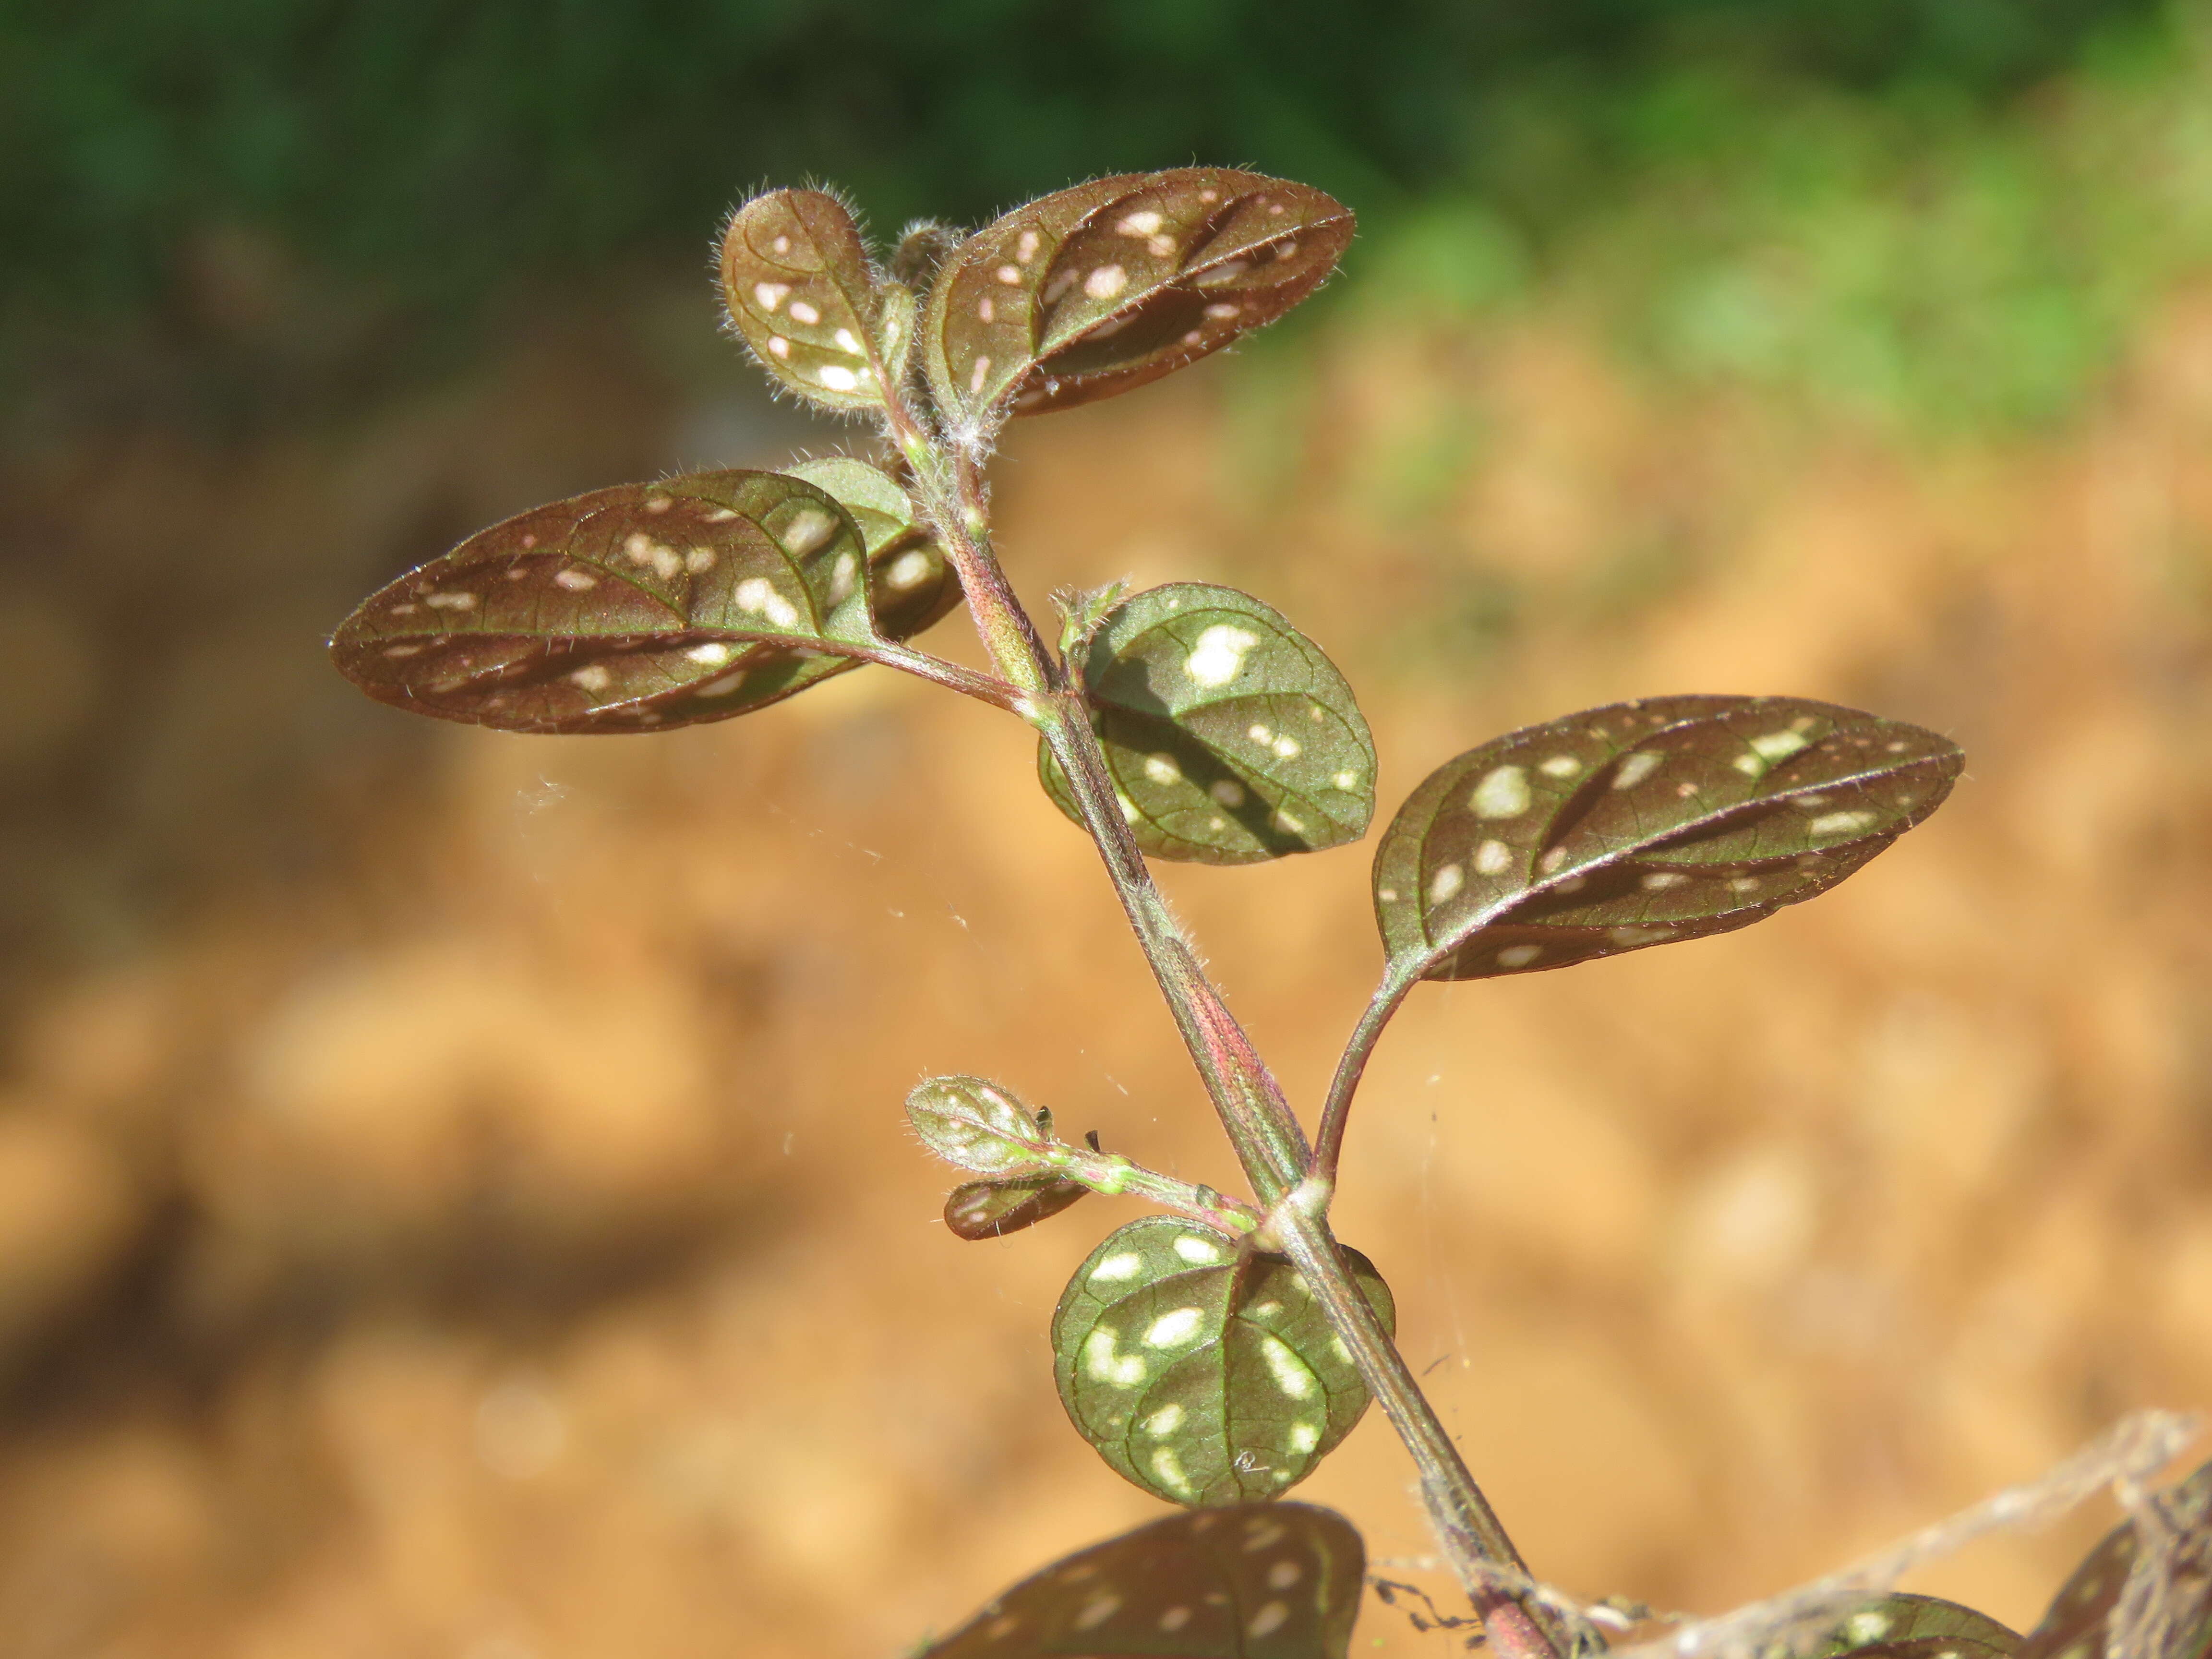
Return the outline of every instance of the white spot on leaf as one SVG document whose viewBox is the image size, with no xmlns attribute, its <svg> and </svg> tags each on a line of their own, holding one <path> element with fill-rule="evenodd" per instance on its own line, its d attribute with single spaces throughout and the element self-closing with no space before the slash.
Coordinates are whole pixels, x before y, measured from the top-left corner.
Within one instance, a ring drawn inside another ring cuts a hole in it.
<svg viewBox="0 0 2212 1659">
<path fill-rule="evenodd" d="M 1200 1266 L 1218 1264 L 1222 1259 L 1221 1249 L 1214 1241 L 1195 1234 L 1183 1234 L 1177 1237 L 1172 1245 L 1173 1252 L 1184 1261 Z"/>
<path fill-rule="evenodd" d="M 1630 753 L 1622 760 L 1613 780 L 1612 787 L 1620 789 L 1633 787 L 1647 779 L 1662 765 L 1663 757 L 1656 751 L 1640 750 Z"/>
<path fill-rule="evenodd" d="M 788 313 L 793 320 L 806 326 L 813 326 L 820 322 L 820 313 L 817 308 L 805 300 L 793 300 L 790 305 Z"/>
<path fill-rule="evenodd" d="M 1242 805 L 1246 799 L 1246 793 L 1240 782 L 1229 779 L 1221 779 L 1208 787 L 1208 793 L 1217 802 L 1232 809 Z"/>
<path fill-rule="evenodd" d="M 1085 276 L 1083 282 L 1084 291 L 1090 298 L 1101 301 L 1109 300 L 1119 295 L 1127 287 L 1127 273 L 1119 264 L 1108 264 L 1095 268 Z"/>
<path fill-rule="evenodd" d="M 933 562 L 926 552 L 917 549 L 906 552 L 893 561 L 885 573 L 885 580 L 890 586 L 902 591 L 916 586 L 930 574 Z"/>
<path fill-rule="evenodd" d="M 1562 754 L 1552 757 L 1540 763 L 1538 769 L 1547 776 L 1563 779 L 1576 776 L 1583 769 L 1583 763 L 1577 756 Z"/>
<path fill-rule="evenodd" d="M 1525 769 L 1516 764 L 1497 767 L 1485 775 L 1470 796 L 1470 805 L 1477 815 L 1486 819 L 1514 818 L 1528 811 L 1533 801 Z"/>
<path fill-rule="evenodd" d="M 1288 1346 L 1272 1334 L 1262 1334 L 1260 1343 L 1261 1351 L 1276 1384 L 1282 1393 L 1294 1399 L 1306 1399 L 1315 1392 L 1317 1384 L 1314 1374 Z"/>
<path fill-rule="evenodd" d="M 1179 1346 L 1188 1341 L 1196 1335 L 1204 1322 L 1202 1310 L 1195 1307 L 1184 1307 L 1160 1316 L 1147 1328 L 1141 1340 L 1146 1346 L 1159 1349 Z"/>
<path fill-rule="evenodd" d="M 789 284 L 765 282 L 756 283 L 753 292 L 755 299 L 763 311 L 774 313 L 790 291 Z"/>
<path fill-rule="evenodd" d="M 1289 1619 L 1289 1607 L 1282 1601 L 1271 1601 L 1260 1608 L 1247 1624 L 1246 1633 L 1249 1639 L 1256 1640 L 1265 1638 L 1281 1627 Z"/>
<path fill-rule="evenodd" d="M 1120 1252 L 1103 1259 L 1090 1275 L 1091 1280 L 1115 1283 L 1135 1279 L 1142 1270 L 1142 1256 L 1136 1252 Z"/>
<path fill-rule="evenodd" d="M 1534 945 L 1520 945 L 1504 948 L 1498 953 L 1496 960 L 1499 966 L 1510 969 L 1517 969 L 1528 966 L 1540 956 L 1542 947 Z"/>
<path fill-rule="evenodd" d="M 799 623 L 799 615 L 796 608 L 764 578 L 754 577 L 739 582 L 732 596 L 738 609 L 750 614 L 763 616 L 779 629 L 793 629 Z"/>
<path fill-rule="evenodd" d="M 1807 826 L 1808 832 L 1816 836 L 1833 836 L 1854 832 L 1865 829 L 1875 822 L 1876 815 L 1869 810 L 1832 812 L 1813 819 Z"/>
<path fill-rule="evenodd" d="M 823 366 L 817 372 L 817 378 L 821 384 L 832 390 L 842 392 L 856 391 L 860 383 L 860 376 L 853 370 L 840 365 Z"/>
<path fill-rule="evenodd" d="M 1494 876 L 1504 873 L 1510 866 L 1512 862 L 1510 850 L 1504 842 L 1489 838 L 1480 844 L 1473 860 L 1475 870 L 1483 875 Z"/>
<path fill-rule="evenodd" d="M 1198 685 L 1211 687 L 1224 686 L 1241 673 L 1246 655 L 1261 643 L 1260 637 L 1250 630 L 1231 624 L 1215 624 L 1204 629 L 1185 660 L 1184 672 Z M 1267 742 L 1267 738 L 1255 735 L 1255 741 Z M 1255 734 L 1264 728 L 1253 727 Z"/>
</svg>

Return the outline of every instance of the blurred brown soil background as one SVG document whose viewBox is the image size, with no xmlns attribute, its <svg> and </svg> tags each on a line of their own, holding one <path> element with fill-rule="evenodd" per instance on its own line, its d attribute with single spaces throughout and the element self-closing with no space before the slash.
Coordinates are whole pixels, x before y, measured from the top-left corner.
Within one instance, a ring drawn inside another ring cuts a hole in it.
<svg viewBox="0 0 2212 1659">
<path fill-rule="evenodd" d="M 354 697 L 323 662 L 319 639 L 370 586 L 489 520 L 550 496 L 690 464 L 765 463 L 839 435 L 778 421 L 691 302 L 518 326 L 506 357 L 468 383 L 222 452 L 147 433 L 17 454 L 0 480 L 24 539 L 0 619 L 21 696 L 0 708 L 10 788 L 9 1016 L 0 1158 L 0 1652 L 16 1656 L 884 1659 L 1054 1555 L 1160 1512 L 1076 1439 L 1054 1397 L 1043 1328 L 1066 1274 L 1127 1206 L 1098 1198 L 1015 1240 L 962 1245 L 935 1218 L 948 1183 L 902 1127 L 903 1091 L 930 1071 L 985 1073 L 1144 1161 L 1222 1184 L 1235 1172 L 1087 845 L 1037 792 L 1023 729 L 978 707 L 872 671 L 736 723 L 633 741 L 516 738 L 413 722 Z M 1339 1226 L 1395 1283 L 1407 1349 L 1537 1571 L 1576 1591 L 1709 1610 L 1783 1587 L 2042 1468 L 2136 1406 L 2212 1407 L 2212 295 L 2182 292 L 2149 316 L 2125 364 L 2059 435 L 1922 447 L 1731 393 L 1688 397 L 1634 374 L 1565 314 L 1476 330 L 1349 314 L 1309 337 L 1300 398 L 1270 408 L 1224 362 L 1127 400 L 1018 427 L 999 469 L 1003 554 L 1027 597 L 1122 575 L 1231 581 L 1286 610 L 1346 669 L 1376 732 L 1386 805 L 1450 754 L 1513 726 L 1643 693 L 1785 691 L 1864 706 L 1951 732 L 1972 762 L 1949 806 L 1841 890 L 1744 934 L 1501 984 L 1424 990 L 1382 1044 L 1353 1127 Z M 1162 872 L 1230 996 L 1308 1114 L 1378 964 L 1361 850 L 1252 870 Z M 1401 1450 L 1374 1418 L 1299 1494 L 1347 1510 L 1382 1559 L 1427 1551 Z M 1918 1581 L 2025 1626 L 2108 1513 L 1964 1555 Z M 1401 457 L 1438 428 L 1470 433 L 1442 489 L 1408 485 Z M 1358 1652 L 1447 1652 L 1370 1602 Z M 973 659 L 958 616 L 932 642 Z"/>
</svg>

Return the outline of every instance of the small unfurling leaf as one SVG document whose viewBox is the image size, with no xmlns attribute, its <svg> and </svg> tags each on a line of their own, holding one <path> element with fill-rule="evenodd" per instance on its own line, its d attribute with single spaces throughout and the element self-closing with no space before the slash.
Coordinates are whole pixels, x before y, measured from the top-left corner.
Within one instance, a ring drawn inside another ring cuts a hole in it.
<svg viewBox="0 0 2212 1659">
<path fill-rule="evenodd" d="M 1364 1589 L 1365 1558 L 1358 1532 L 1334 1511 L 1299 1503 L 1265 1503 L 1176 1515 L 1068 1556 L 1003 1592 L 951 1635 L 923 1649 L 915 1659 L 1041 1659 L 1074 1655 L 1144 1655 L 1154 1659 L 1346 1659 Z"/>
<path fill-rule="evenodd" d="M 1050 1133 L 1010 1093 L 982 1079 L 944 1076 L 925 1081 L 910 1091 L 906 1105 L 908 1119 L 926 1145 L 940 1157 L 959 1167 L 994 1177 L 1024 1177 L 1046 1172 L 1045 1156 L 1054 1144 Z"/>
<path fill-rule="evenodd" d="M 1120 603 L 1096 626 L 1082 654 L 1083 678 L 1109 771 L 1139 847 L 1154 857 L 1216 864 L 1249 863 L 1337 846 L 1362 836 L 1372 814 L 1376 758 L 1370 736 L 1347 683 L 1317 647 L 1270 607 L 1233 588 L 1181 582 L 1147 591 Z M 1049 748 L 1040 746 L 1040 769 L 1047 790 L 1072 818 L 1077 811 Z"/>
<path fill-rule="evenodd" d="M 1358 1422 L 1370 1398 L 1355 1367 L 1297 1273 L 1285 1258 L 1241 1249 L 1236 1238 L 1191 1222 L 1158 1215 L 1119 1228 L 1076 1271 L 1054 1311 L 1052 1334 L 1059 1392 L 1073 1423 L 1112 1468 L 1136 1484 L 1170 1501 L 1212 1507 L 1276 1495 L 1305 1477 Z M 1395 1302 L 1371 1263 L 1356 1251 L 1342 1248 L 1343 1261 L 1388 1331 L 1395 1327 Z"/>
<path fill-rule="evenodd" d="M 1079 1182 L 1049 1175 L 1018 1179 L 987 1179 L 964 1183 L 949 1194 L 944 1210 L 945 1224 L 959 1237 L 969 1242 L 999 1237 L 1028 1228 L 1061 1212 L 1087 1194 L 1091 1189 Z"/>
<path fill-rule="evenodd" d="M 1416 789 L 1382 836 L 1373 875 L 1376 910 L 1394 976 L 1449 980 L 1534 971 L 1741 927 L 1834 886 L 1935 811 L 1964 765 L 1960 750 L 1937 733 L 1838 707 L 1796 699 L 1708 696 L 1658 698 L 1598 708 L 1510 734 L 1447 762 Z"/>
<path fill-rule="evenodd" d="M 898 343 L 882 338 L 882 302 L 868 252 L 851 214 L 837 198 L 820 191 L 785 189 L 754 198 L 734 213 L 725 228 L 719 257 L 721 288 L 729 319 L 772 376 L 811 401 L 842 411 L 879 408 L 892 376 L 885 363 Z"/>
<path fill-rule="evenodd" d="M 1326 278 L 1352 238 L 1353 218 L 1337 201 L 1308 186 L 1230 168 L 1194 167 L 1106 178 L 1048 196 L 1007 214 L 967 240 L 939 267 L 922 325 L 923 367 L 939 406 L 954 424 L 991 424 L 1006 408 L 1019 415 L 1067 408 L 1133 388 L 1205 356 L 1286 313 Z"/>
</svg>

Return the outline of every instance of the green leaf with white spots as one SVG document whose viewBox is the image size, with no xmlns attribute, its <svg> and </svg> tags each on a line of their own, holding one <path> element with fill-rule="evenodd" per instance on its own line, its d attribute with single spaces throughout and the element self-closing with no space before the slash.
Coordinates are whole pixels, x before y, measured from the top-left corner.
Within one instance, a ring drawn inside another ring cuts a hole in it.
<svg viewBox="0 0 2212 1659">
<path fill-rule="evenodd" d="M 985 1179 L 962 1184 L 948 1196 L 944 1210 L 945 1224 L 959 1237 L 970 1242 L 999 1237 L 1028 1228 L 1058 1214 L 1086 1195 L 1092 1189 L 1079 1182 L 1050 1175 L 1016 1179 Z"/>
<path fill-rule="evenodd" d="M 1937 733 L 1842 708 L 1798 699 L 1706 696 L 1650 699 L 1596 709 L 1511 733 L 1462 755 L 1431 774 L 1409 798 L 1381 839 L 1374 869 L 1375 906 L 1395 981 L 1469 979 L 1544 969 L 1743 927 L 1835 885 L 1935 811 L 1963 767 L 1962 752 Z"/>
<path fill-rule="evenodd" d="M 861 532 L 867 556 L 870 605 L 878 632 L 889 640 L 904 641 L 926 630 L 958 605 L 962 596 L 957 574 L 935 538 L 919 521 L 908 495 L 897 483 L 877 467 L 848 457 L 831 457 L 802 462 L 783 469 L 783 474 L 816 485 L 840 501 Z"/>
<path fill-rule="evenodd" d="M 923 367 L 939 405 L 953 426 L 989 426 L 1002 416 L 1060 410 L 1132 389 L 1203 357 L 1285 313 L 1323 282 L 1351 241 L 1353 216 L 1332 198 L 1304 185 L 1224 167 L 1193 167 L 1103 179 L 1030 202 L 970 237 L 939 266 L 921 327 Z"/>
<path fill-rule="evenodd" d="M 1114 783 L 1140 848 L 1153 857 L 1215 864 L 1243 864 L 1337 846 L 1360 837 L 1372 816 L 1376 758 L 1370 735 L 1348 684 L 1320 649 L 1271 607 L 1233 588 L 1180 582 L 1141 592 L 1115 606 L 1091 635 L 1081 660 L 1085 685 Z M 1079 819 L 1058 762 L 1041 745 L 1040 771 L 1048 792 L 1071 817 Z"/>
<path fill-rule="evenodd" d="M 1133 1482 L 1171 1502 L 1212 1507 L 1274 1496 L 1304 1479 L 1354 1426 L 1369 1403 L 1366 1388 L 1319 1305 L 1286 1259 L 1243 1249 L 1232 1237 L 1177 1218 L 1153 1216 L 1118 1229 L 1079 1267 L 1060 1300 L 1051 1327 L 1057 1383 L 1070 1419 L 1110 1465 Z M 1395 1328 L 1395 1302 L 1371 1263 L 1357 1251 L 1340 1247 L 1346 1266 L 1388 1330 Z"/>
<path fill-rule="evenodd" d="M 982 1079 L 956 1076 L 927 1079 L 910 1091 L 906 1105 L 908 1120 L 926 1145 L 945 1160 L 978 1173 L 1000 1177 L 1030 1176 L 1048 1172 L 1047 1156 L 1054 1143 L 1048 1126 L 1008 1091 Z"/>
<path fill-rule="evenodd" d="M 872 557 L 860 527 L 832 491 L 800 477 L 733 469 L 604 489 L 536 508 L 483 532 L 373 594 L 339 628 L 331 645 L 336 665 L 370 696 L 410 711 L 514 732 L 606 733 L 663 729 L 750 713 L 866 660 L 872 652 L 941 614 L 948 577 L 936 549 L 890 539 Z"/>
<path fill-rule="evenodd" d="M 1843 1619 L 1816 1642 L 1784 1650 L 1803 1659 L 1844 1659 L 1846 1655 L 1861 1659 L 2011 1659 L 2021 1645 L 2021 1638 L 2010 1628 L 1968 1607 L 1926 1595 L 1897 1593 L 1880 1596 Z"/>
<path fill-rule="evenodd" d="M 2162 1563 L 2144 1560 L 2136 1525 L 2131 1519 L 2108 1534 L 2075 1571 L 2020 1649 L 2019 1659 L 2105 1659 L 2132 1577 L 2139 1571 L 2154 1579 L 2158 1594 L 2142 1597 L 2146 1608 L 2156 1601 L 2163 1630 L 2141 1631 L 2136 1643 L 2124 1642 L 2116 1659 L 2204 1659 L 2212 1655 L 2212 1462 L 2153 1498 L 2174 1534 L 2172 1550 Z M 2134 1650 L 2143 1635 L 2160 1636 L 2154 1651 Z"/>
<path fill-rule="evenodd" d="M 1034 1659 L 1076 1655 L 1148 1656 L 1152 1659 L 1346 1659 L 1364 1590 L 1365 1559 L 1363 1541 L 1350 1523 L 1332 1510 L 1299 1503 L 1268 1503 L 1175 1515 L 1067 1557 L 1003 1592 L 953 1634 L 923 1649 L 915 1659 Z"/>
<path fill-rule="evenodd" d="M 851 214 L 837 198 L 822 191 L 785 189 L 755 198 L 736 210 L 724 229 L 720 254 L 720 285 L 729 321 L 770 375 L 808 400 L 842 412 L 879 409 L 886 386 L 894 385 L 907 343 L 897 336 L 902 319 L 910 329 L 913 307 L 887 308 L 868 252 Z"/>
</svg>

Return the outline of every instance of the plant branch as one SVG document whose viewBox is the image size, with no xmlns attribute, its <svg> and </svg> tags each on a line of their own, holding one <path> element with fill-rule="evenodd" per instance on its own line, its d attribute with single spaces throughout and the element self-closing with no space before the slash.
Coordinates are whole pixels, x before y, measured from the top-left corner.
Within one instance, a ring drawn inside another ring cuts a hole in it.
<svg viewBox="0 0 2212 1659">
<path fill-rule="evenodd" d="M 1329 1087 L 1316 1134 L 1310 1170 L 1315 1176 L 1334 1186 L 1351 1105 L 1375 1043 L 1417 981 L 1388 970 L 1347 1042 Z"/>
<path fill-rule="evenodd" d="M 1141 1166 L 1124 1156 L 1066 1143 L 1056 1143 L 1044 1158 L 1053 1173 L 1107 1196 L 1131 1195 L 1237 1237 L 1253 1231 L 1261 1224 L 1262 1215 L 1248 1203 L 1205 1187 L 1184 1182 Z"/>
<path fill-rule="evenodd" d="M 1520 1557 L 1373 1310 L 1352 1281 L 1326 1222 L 1330 1183 L 1308 1179 L 1314 1156 L 1279 1085 L 1214 988 L 1151 876 L 1110 777 L 1082 690 L 1051 657 L 990 551 L 980 440 L 954 438 L 947 458 L 900 397 L 887 417 L 890 437 L 913 465 L 922 510 L 943 538 L 968 596 L 971 614 L 1001 676 L 1026 695 L 1019 711 L 1036 726 L 1060 767 L 1205 1085 L 1268 1217 L 1268 1225 L 1310 1288 L 1415 1461 L 1430 1520 L 1492 1644 L 1508 1659 L 1556 1659 L 1562 1648 L 1486 1567 L 1524 1571 Z"/>
<path fill-rule="evenodd" d="M 868 649 L 864 659 L 905 672 L 1005 710 L 1017 710 L 1023 696 L 1014 686 L 995 677 L 981 673 L 922 652 L 894 643 Z"/>
</svg>

